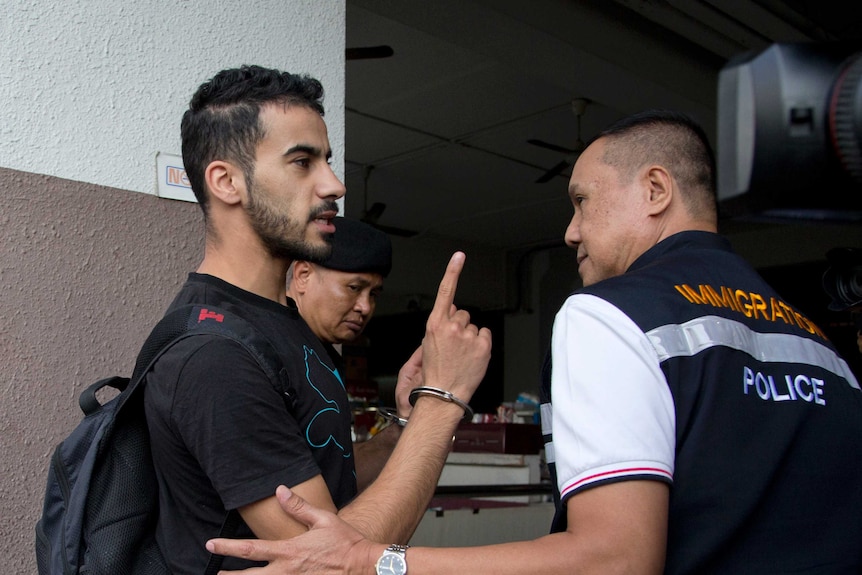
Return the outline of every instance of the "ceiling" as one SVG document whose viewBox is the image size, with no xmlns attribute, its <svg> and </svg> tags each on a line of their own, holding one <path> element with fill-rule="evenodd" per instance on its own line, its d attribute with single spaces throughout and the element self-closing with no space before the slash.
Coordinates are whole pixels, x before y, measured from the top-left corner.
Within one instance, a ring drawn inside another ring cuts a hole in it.
<svg viewBox="0 0 862 575">
<path fill-rule="evenodd" d="M 649 107 L 675 108 L 692 114 L 714 138 L 717 73 L 729 57 L 750 49 L 763 49 L 771 42 L 846 38 L 862 29 L 860 18 L 838 8 L 845 1 L 736 0 L 347 0 L 347 48 L 387 45 L 394 51 L 388 58 L 348 59 L 346 67 L 346 216 L 359 218 L 366 214 L 382 226 L 416 233 L 414 237 L 485 246 L 490 249 L 510 251 L 559 242 L 572 212 L 565 193 L 573 155 L 529 143 L 536 139 L 570 150 L 578 141 L 578 119 L 571 103 L 582 98 L 588 101 L 580 120 L 580 139 L 586 140 L 618 117 Z M 543 183 L 535 180 L 563 161 L 567 168 Z"/>
</svg>

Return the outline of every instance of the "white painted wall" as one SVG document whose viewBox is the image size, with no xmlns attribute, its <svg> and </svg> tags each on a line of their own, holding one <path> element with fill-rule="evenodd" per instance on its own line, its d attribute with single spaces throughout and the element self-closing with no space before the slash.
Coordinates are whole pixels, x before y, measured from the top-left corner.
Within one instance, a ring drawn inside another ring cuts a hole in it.
<svg viewBox="0 0 862 575">
<path fill-rule="evenodd" d="M 157 152 L 180 154 L 179 121 L 195 88 L 223 68 L 256 63 L 289 71 L 309 73 L 321 80 L 326 91 L 325 106 L 336 171 L 343 176 L 345 0 L 64 0 L 60 2 L 40 0 L 0 0 L 0 167 L 47 175 L 145 193 L 155 193 Z"/>
</svg>

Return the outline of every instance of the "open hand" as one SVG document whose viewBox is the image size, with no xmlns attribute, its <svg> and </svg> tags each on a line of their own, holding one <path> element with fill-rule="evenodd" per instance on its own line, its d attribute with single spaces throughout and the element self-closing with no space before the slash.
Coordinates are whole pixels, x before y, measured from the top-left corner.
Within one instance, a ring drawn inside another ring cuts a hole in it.
<svg viewBox="0 0 862 575">
<path fill-rule="evenodd" d="M 269 565 L 237 572 L 259 575 L 314 574 L 319 575 L 340 575 L 348 572 L 359 573 L 366 571 L 373 574 L 374 565 L 384 546 L 365 540 L 358 531 L 332 513 L 313 506 L 284 486 L 279 486 L 276 492 L 277 499 L 286 513 L 309 528 L 308 532 L 290 539 L 275 541 L 252 539 L 214 539 L 207 542 L 206 549 L 212 553 L 256 561 L 267 561 Z"/>
</svg>

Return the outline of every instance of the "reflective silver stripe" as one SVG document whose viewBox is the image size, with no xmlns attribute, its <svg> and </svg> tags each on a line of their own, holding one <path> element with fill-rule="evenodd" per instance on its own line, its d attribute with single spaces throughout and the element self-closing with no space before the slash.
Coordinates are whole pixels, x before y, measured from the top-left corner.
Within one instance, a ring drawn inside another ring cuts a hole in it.
<svg viewBox="0 0 862 575">
<path fill-rule="evenodd" d="M 541 415 L 540 421 L 543 436 L 552 436 L 553 419 L 552 406 L 550 403 L 544 403 L 540 405 Z M 553 440 L 544 444 L 545 448 L 545 458 L 547 463 L 555 463 L 555 454 Z"/>
<path fill-rule="evenodd" d="M 552 418 L 553 416 L 551 403 L 543 403 L 540 407 L 540 414 L 541 430 L 543 435 L 552 435 Z"/>
<path fill-rule="evenodd" d="M 680 325 L 667 325 L 658 327 L 646 333 L 662 362 L 672 357 L 691 356 L 714 346 L 725 346 L 747 353 L 760 362 L 801 363 L 820 367 L 846 379 L 853 388 L 860 389 L 859 384 L 846 362 L 829 348 L 810 339 L 789 334 L 775 333 L 761 333 L 753 331 L 743 324 L 732 320 L 716 316 L 704 316 Z"/>
</svg>

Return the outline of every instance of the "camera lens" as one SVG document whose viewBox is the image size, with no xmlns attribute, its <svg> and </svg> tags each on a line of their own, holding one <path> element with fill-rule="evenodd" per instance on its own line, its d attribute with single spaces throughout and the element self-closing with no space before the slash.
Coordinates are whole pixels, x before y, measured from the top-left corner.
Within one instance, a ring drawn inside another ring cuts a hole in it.
<svg viewBox="0 0 862 575">
<path fill-rule="evenodd" d="M 836 283 L 835 287 L 839 298 L 849 306 L 855 305 L 862 300 L 862 269 L 857 268 L 847 270 L 843 273 L 836 276 Z"/>
<path fill-rule="evenodd" d="M 843 311 L 851 308 L 862 307 L 862 248 L 838 247 L 829 250 L 826 255 L 826 259 L 831 265 L 824 273 L 822 280 L 823 288 L 832 300 L 828 306 L 831 311 Z"/>
</svg>

